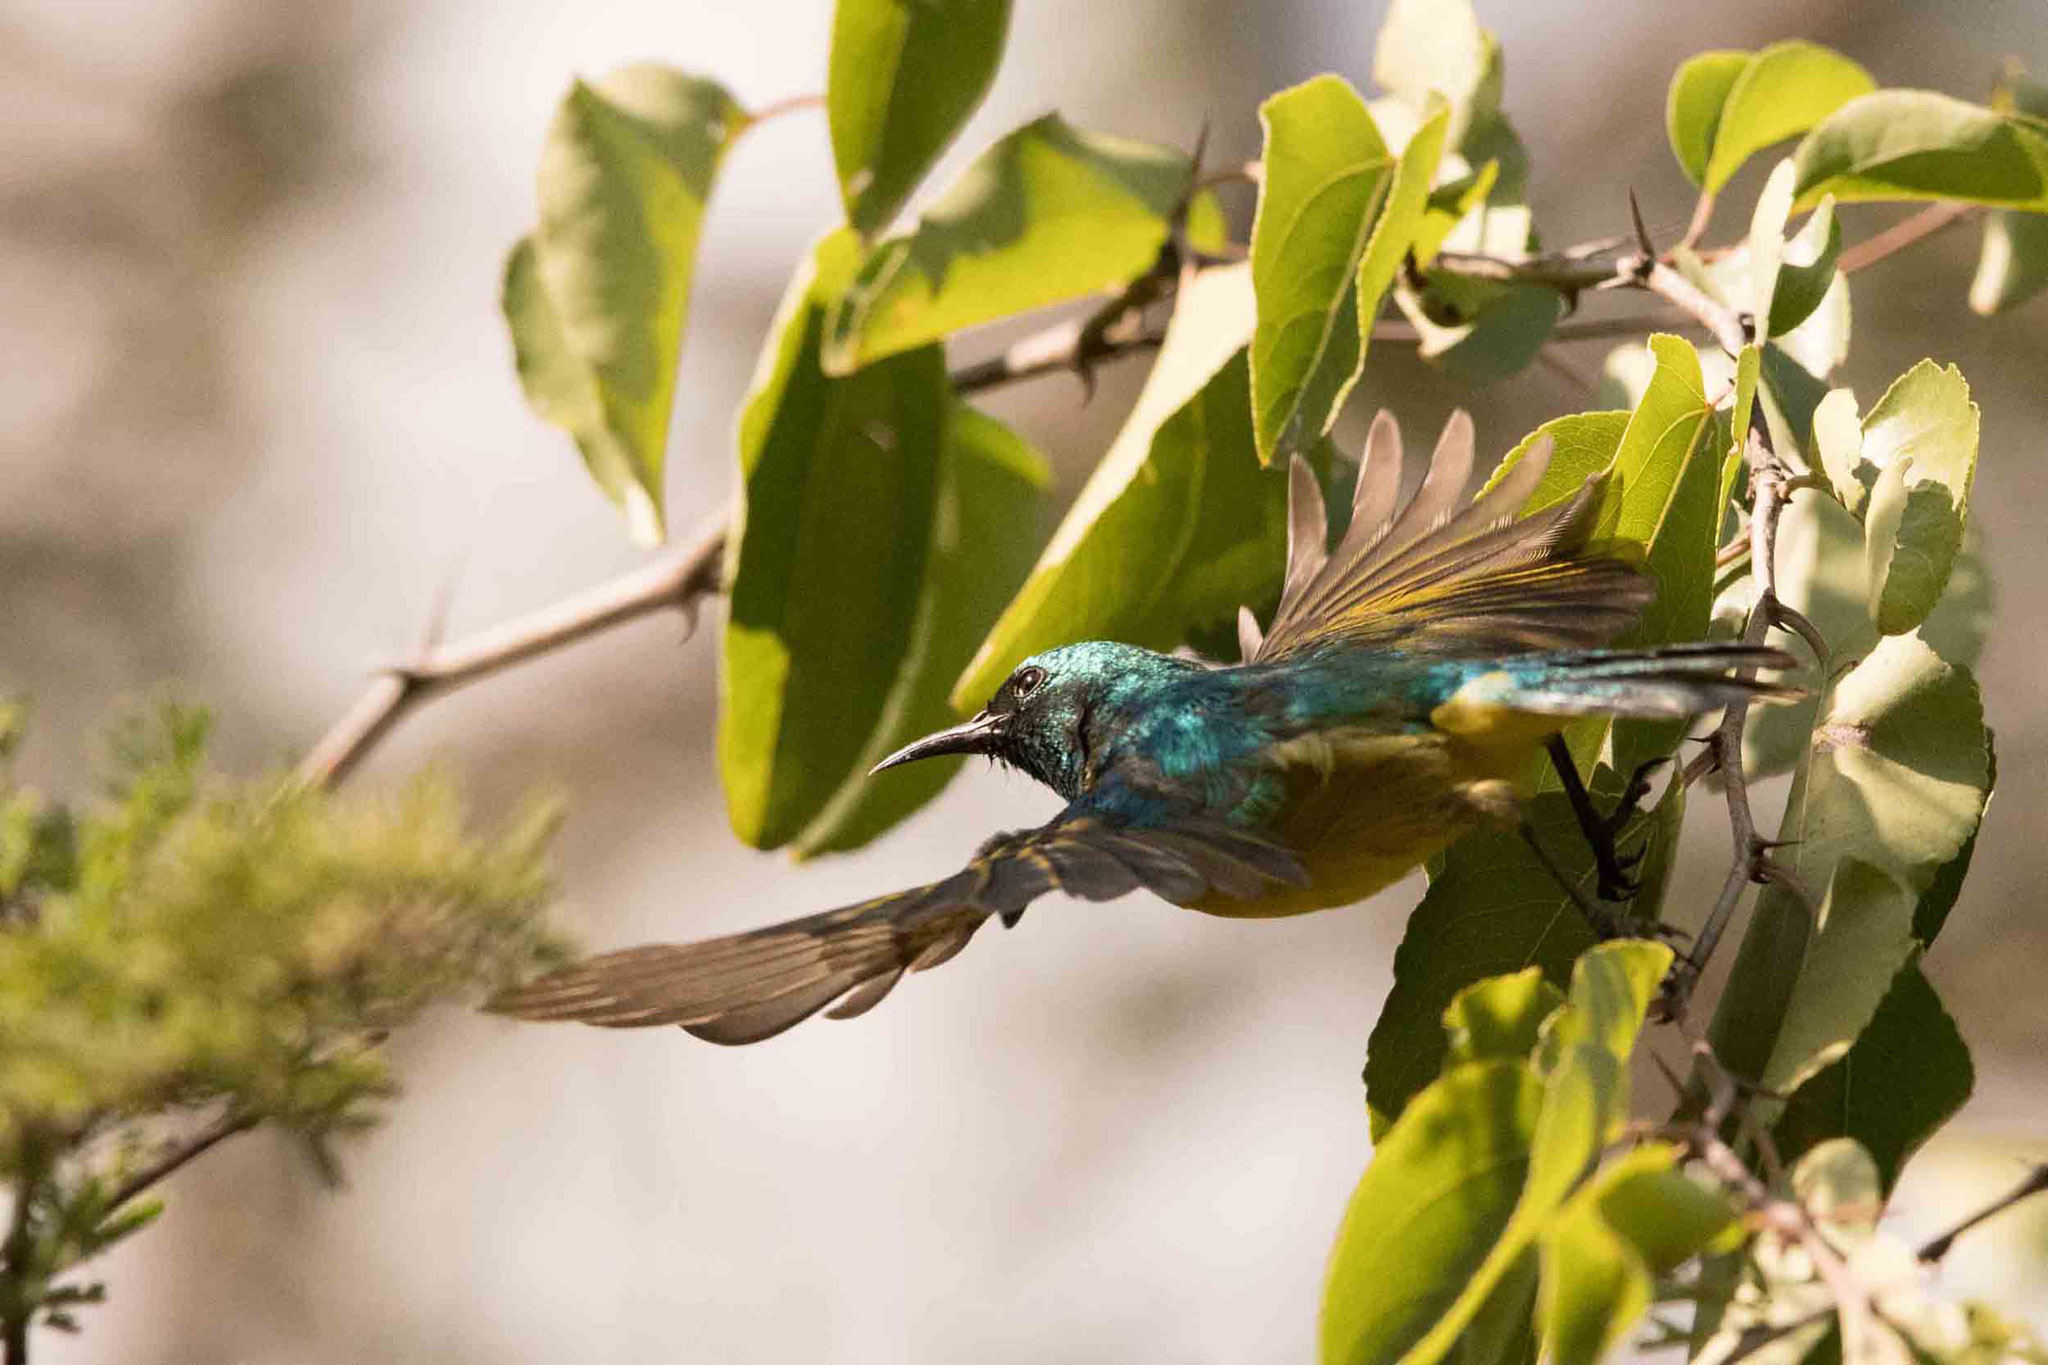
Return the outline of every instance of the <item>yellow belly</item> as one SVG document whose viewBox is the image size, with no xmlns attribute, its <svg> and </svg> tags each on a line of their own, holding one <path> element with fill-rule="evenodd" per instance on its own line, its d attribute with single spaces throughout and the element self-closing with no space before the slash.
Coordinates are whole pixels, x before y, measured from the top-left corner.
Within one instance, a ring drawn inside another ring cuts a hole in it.
<svg viewBox="0 0 2048 1365">
<path fill-rule="evenodd" d="M 1248 902 L 1213 893 L 1188 904 L 1189 908 L 1228 917 L 1278 917 L 1354 903 L 1393 883 L 1483 821 L 1513 819 L 1533 777 L 1542 739 L 1556 729 L 1557 719 L 1453 700 L 1431 715 L 1436 728 L 1427 734 L 1394 736 L 1336 731 L 1302 742 L 1283 757 L 1290 783 L 1287 799 L 1270 832 L 1301 858 L 1311 880 L 1306 887 L 1277 885 L 1272 895 Z"/>
</svg>

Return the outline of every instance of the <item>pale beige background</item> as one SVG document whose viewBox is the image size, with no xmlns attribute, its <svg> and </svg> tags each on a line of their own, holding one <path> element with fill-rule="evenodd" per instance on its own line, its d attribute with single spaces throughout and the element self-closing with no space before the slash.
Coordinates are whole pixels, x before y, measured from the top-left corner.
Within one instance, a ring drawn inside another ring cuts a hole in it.
<svg viewBox="0 0 2048 1365">
<path fill-rule="evenodd" d="M 113 1297 L 80 1340 L 41 1343 L 49 1362 L 1232 1361 L 1307 1359 L 1327 1240 L 1367 1151 L 1358 1070 L 1415 881 L 1356 911 L 1263 925 L 1204 920 L 1149 902 L 1041 908 L 855 1025 L 815 1025 L 759 1050 L 715 1051 L 676 1034 L 527 1029 L 448 1012 L 397 1043 L 409 1096 L 388 1126 L 351 1150 L 352 1190 L 330 1197 L 281 1146 L 244 1139 L 176 1181 L 164 1223 L 104 1264 Z M 5 0 L 0 35 L 0 685 L 41 699 L 31 775 L 75 788 L 89 730 L 113 701 L 171 681 L 222 708 L 222 758 L 254 768 L 305 745 L 349 700 L 366 665 L 403 649 L 452 575 L 456 632 L 550 601 L 638 561 L 562 439 L 524 411 L 494 306 L 502 251 L 529 223 L 540 133 L 570 76 L 652 56 L 721 77 L 752 104 L 821 85 L 829 6 L 788 0 L 443 0 L 315 6 L 240 0 Z M 1042 818 L 1054 802 L 1017 780 L 980 772 L 870 853 L 800 868 L 738 847 L 725 828 L 710 752 L 713 642 L 651 622 L 442 703 L 404 727 L 361 778 L 376 784 L 439 754 L 497 811 L 537 784 L 574 799 L 560 858 L 567 916 L 599 945 L 736 928 L 931 876 L 997 826 Z M 1929 965 L 1978 1052 L 1980 1098 L 1907 1180 L 1898 1218 L 1927 1227 L 2048 1152 L 2041 827 L 2048 797 L 2043 645 L 2048 303 L 1986 322 L 1961 305 L 1975 245 L 1962 233 L 1858 281 L 1852 382 L 1866 400 L 1922 353 L 1961 363 L 1986 407 L 1978 500 L 2005 608 L 1983 670 L 2005 775 L 1966 900 Z M 2048 14 L 2033 0 L 1928 9 L 1899 3 L 1495 4 L 1483 8 L 1509 51 L 1508 104 L 1534 154 L 1537 215 L 1552 242 L 1620 230 L 1628 184 L 1669 232 L 1691 205 L 1661 131 L 1664 82 L 1690 52 L 1805 34 L 1854 53 L 1886 80 L 1979 94 L 2006 52 L 2048 71 Z M 970 147 L 1051 106 L 1084 124 L 1186 142 L 1208 115 L 1220 158 L 1255 154 L 1257 97 L 1326 68 L 1365 82 L 1380 4 L 1020 0 L 1010 53 Z M 747 139 L 710 214 L 675 427 L 672 522 L 688 529 L 728 494 L 730 419 L 786 271 L 836 211 L 821 120 L 808 116 Z M 1049 379 L 992 400 L 1049 451 L 1070 496 L 1139 378 L 1126 367 L 1085 410 L 1071 381 Z M 2042 1302 L 2048 1219 L 2015 1218 L 1956 1253 L 1947 1280 Z M 1483 395 L 1479 427 L 1491 449 L 1585 400 L 1569 376 L 1541 368 Z M 1455 393 L 1390 348 L 1376 352 L 1368 397 L 1433 430 Z M 1684 869 L 1704 889 L 1725 845 L 1706 814 Z"/>
</svg>

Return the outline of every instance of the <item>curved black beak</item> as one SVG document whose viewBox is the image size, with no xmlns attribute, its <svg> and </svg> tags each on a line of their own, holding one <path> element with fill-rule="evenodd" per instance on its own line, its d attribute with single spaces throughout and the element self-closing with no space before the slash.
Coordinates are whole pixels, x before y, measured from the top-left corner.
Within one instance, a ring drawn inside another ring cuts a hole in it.
<svg viewBox="0 0 2048 1365">
<path fill-rule="evenodd" d="M 871 776 L 893 767 L 932 757 L 951 755 L 988 754 L 1002 736 L 1005 717 L 984 710 L 969 721 L 931 734 L 915 741 L 885 758 L 869 770 Z"/>
</svg>

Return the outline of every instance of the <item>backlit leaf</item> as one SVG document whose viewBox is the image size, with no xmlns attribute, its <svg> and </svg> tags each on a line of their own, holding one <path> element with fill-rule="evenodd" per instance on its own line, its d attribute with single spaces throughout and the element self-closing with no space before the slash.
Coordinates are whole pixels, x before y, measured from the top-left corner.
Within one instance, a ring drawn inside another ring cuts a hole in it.
<svg viewBox="0 0 2048 1365">
<path fill-rule="evenodd" d="M 1445 1066 L 1490 1058 L 1525 1059 L 1534 1051 L 1543 1025 L 1565 1001 L 1564 992 L 1543 977 L 1542 969 L 1533 966 L 1511 974 L 1486 978 L 1458 992 L 1444 1012 L 1443 1024 L 1448 1040 Z"/>
<path fill-rule="evenodd" d="M 1401 1357 L 1403 1365 L 1434 1365 L 1444 1359 L 1490 1297 L 1517 1266 L 1593 1166 L 1603 1148 L 1618 1137 L 1628 1106 L 1627 1061 L 1644 1020 L 1644 1009 L 1672 958 L 1669 948 L 1650 942 L 1613 942 L 1590 949 L 1576 964 L 1566 1005 L 1550 1019 L 1538 1057 L 1538 1070 L 1544 1077 L 1543 1099 L 1530 1141 L 1527 1174 L 1513 1213 L 1486 1255 L 1435 1322 Z"/>
<path fill-rule="evenodd" d="M 1798 233 L 1786 244 L 1769 307 L 1769 336 L 1782 336 L 1800 326 L 1819 308 L 1836 279 L 1835 270 L 1841 247 L 1841 231 L 1831 198 L 1825 196 Z"/>
<path fill-rule="evenodd" d="M 1677 1170 L 1678 1150 L 1666 1144 L 1638 1147 L 1603 1170 L 1574 1195 L 1542 1235 L 1542 1284 L 1539 1307 L 1546 1358 L 1560 1365 L 1593 1365 L 1620 1345 L 1651 1304 L 1654 1276 L 1665 1274 L 1714 1243 L 1735 1224 L 1735 1212 L 1726 1197 L 1687 1178 Z"/>
<path fill-rule="evenodd" d="M 1172 214 L 1189 189 L 1188 157 L 1172 149 L 1074 128 L 1049 114 L 1008 135 L 977 159 L 907 234 L 883 241 L 868 258 L 831 319 L 826 355 L 828 370 L 842 374 L 884 356 L 940 339 L 964 328 L 1121 286 L 1152 268 L 1168 238 Z"/>
<path fill-rule="evenodd" d="M 1814 126 L 1847 101 L 1874 88 L 1875 82 L 1861 66 L 1824 47 L 1797 40 L 1775 44 L 1755 53 L 1722 50 L 1703 53 L 1684 63 L 1676 72 L 1667 95 L 1666 124 L 1673 151 L 1689 179 L 1709 193 L 1717 193 L 1752 154 Z"/>
<path fill-rule="evenodd" d="M 1325 432 L 1359 373 L 1363 352 L 1354 288 L 1358 264 L 1393 183 L 1395 159 L 1357 93 L 1342 78 L 1326 74 L 1272 96 L 1259 107 L 1265 134 L 1262 180 L 1251 245 L 1252 275 L 1259 316 L 1249 354 L 1256 436 L 1261 460 L 1283 459 Z"/>
<path fill-rule="evenodd" d="M 1698 54 L 1680 65 L 1667 92 L 1666 125 L 1673 151 L 1685 173 L 1695 185 L 1703 184 L 1728 95 L 1754 56 L 1749 51 L 1717 50 Z"/>
<path fill-rule="evenodd" d="M 1422 1339 L 1485 1259 L 1509 1221 L 1521 1193 L 1543 1101 L 1543 1083 L 1521 1062 L 1487 1061 L 1457 1067 L 1419 1093 L 1397 1122 L 1377 1140 L 1373 1157 L 1351 1198 L 1332 1253 L 1323 1300 L 1320 1359 L 1327 1365 L 1393 1365 Z"/>
<path fill-rule="evenodd" d="M 1108 638 L 1165 649 L 1179 644 L 1193 627 L 1228 621 L 1241 603 L 1267 601 L 1285 557 L 1285 471 L 1261 469 L 1252 440 L 1247 369 L 1243 353 L 1253 325 L 1253 297 L 1247 265 L 1203 271 L 1182 294 L 1153 371 L 1118 436 L 1081 491 L 1023 587 L 1005 610 L 952 693 L 956 708 L 979 706 L 1023 656 L 1076 639 Z"/>
<path fill-rule="evenodd" d="M 823 239 L 786 297 L 739 423 L 740 494 L 728 555 L 729 612 L 721 677 L 719 755 L 732 827 L 745 842 L 768 849 L 790 841 L 815 819 L 861 760 L 914 642 L 931 545 L 949 398 L 941 348 L 927 346 L 837 380 L 818 364 L 828 307 L 858 262 L 858 241 L 849 229 Z"/>
<path fill-rule="evenodd" d="M 1374 79 L 1416 111 L 1425 111 L 1432 95 L 1439 95 L 1451 103 L 1449 145 L 1461 146 L 1469 130 L 1488 121 L 1499 109 L 1500 92 L 1499 41 L 1480 26 L 1470 0 L 1392 0 L 1378 37 L 1373 60 Z"/>
<path fill-rule="evenodd" d="M 1009 20 L 1010 0 L 954 0 L 937 4 L 916 0 L 837 0 L 826 101 L 835 164 L 848 222 L 865 236 L 884 228 L 984 97 L 999 64 Z"/>
<path fill-rule="evenodd" d="M 576 81 L 556 113 L 544 146 L 539 175 L 539 227 L 510 255 L 504 282 L 503 305 L 524 390 L 536 413 L 573 435 L 595 482 L 624 511 L 635 540 L 650 544 L 662 539 L 663 473 L 671 408 L 702 216 L 720 161 L 748 118 L 721 86 L 653 63 L 625 67 L 593 85 Z"/>
</svg>

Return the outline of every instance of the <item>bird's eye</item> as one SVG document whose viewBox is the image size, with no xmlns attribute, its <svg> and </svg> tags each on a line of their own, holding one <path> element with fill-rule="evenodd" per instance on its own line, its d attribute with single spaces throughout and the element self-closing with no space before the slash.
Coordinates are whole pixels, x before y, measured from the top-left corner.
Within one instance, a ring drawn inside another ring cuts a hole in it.
<svg viewBox="0 0 2048 1365">
<path fill-rule="evenodd" d="M 1020 671 L 1016 677 L 1014 687 L 1015 695 L 1020 699 L 1028 696 L 1040 686 L 1046 676 L 1044 670 L 1036 667 L 1032 667 Z"/>
</svg>

